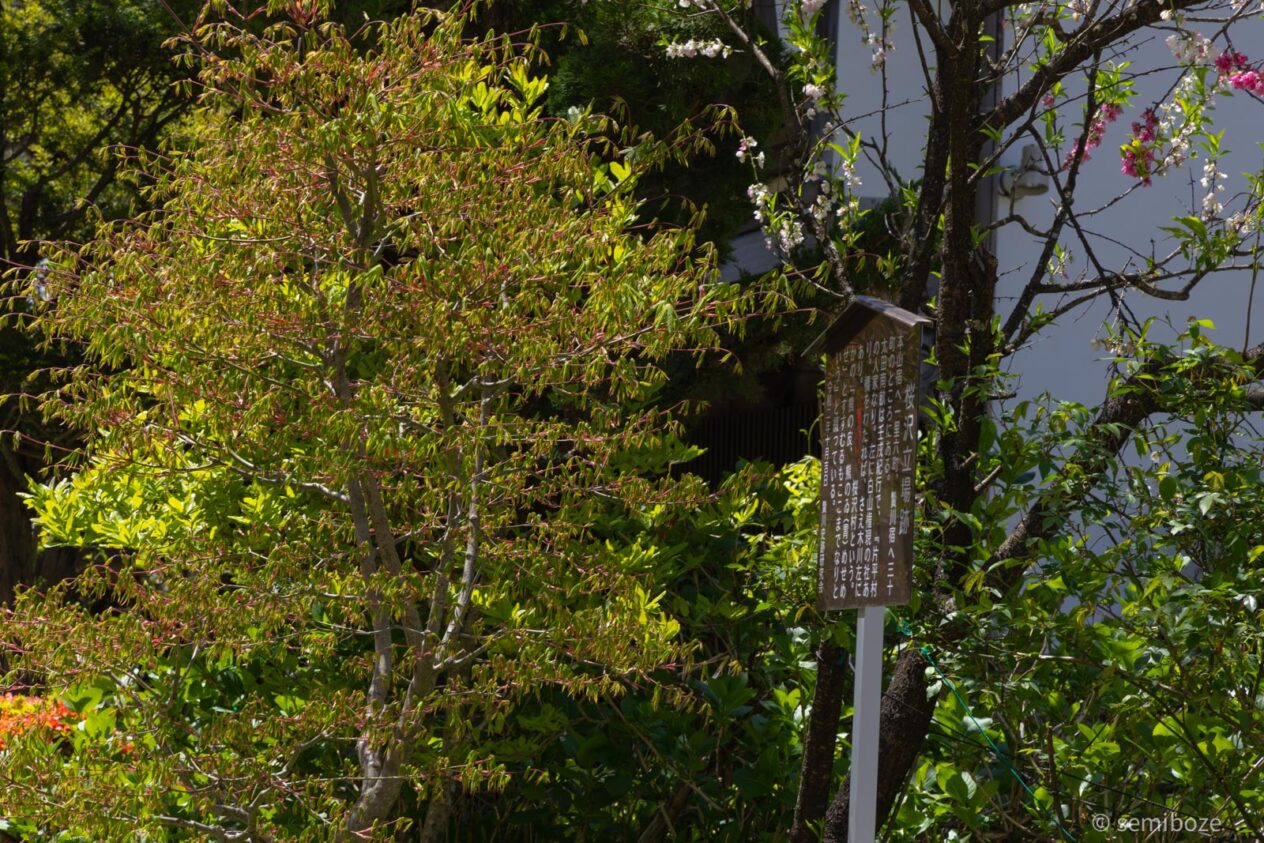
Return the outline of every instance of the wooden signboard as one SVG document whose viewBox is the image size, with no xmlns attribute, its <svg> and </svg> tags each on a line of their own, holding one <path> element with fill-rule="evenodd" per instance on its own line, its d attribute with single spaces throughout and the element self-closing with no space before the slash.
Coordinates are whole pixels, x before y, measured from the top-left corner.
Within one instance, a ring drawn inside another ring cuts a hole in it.
<svg viewBox="0 0 1264 843">
<path fill-rule="evenodd" d="M 913 550 L 913 516 L 922 333 L 929 320 L 874 298 L 860 296 L 826 331 L 823 348 L 827 356 L 821 422 L 822 460 L 821 523 L 817 605 L 824 611 L 908 603 L 910 597 Z"/>
</svg>

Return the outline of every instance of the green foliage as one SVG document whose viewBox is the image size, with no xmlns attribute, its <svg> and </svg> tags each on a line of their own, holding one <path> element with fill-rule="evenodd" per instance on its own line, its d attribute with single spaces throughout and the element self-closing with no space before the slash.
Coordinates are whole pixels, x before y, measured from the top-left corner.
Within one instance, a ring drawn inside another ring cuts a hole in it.
<svg viewBox="0 0 1264 843">
<path fill-rule="evenodd" d="M 993 559 L 1007 532 L 1000 527 L 1040 496 L 1086 501 L 1068 527 L 1040 541 L 1039 572 L 1001 588 L 1008 559 L 971 573 L 953 611 L 925 604 L 903 631 L 928 654 L 933 688 L 944 691 L 931 729 L 931 745 L 893 824 L 894 839 L 971 838 L 1018 826 L 1044 839 L 1110 840 L 1120 817 L 1213 817 L 1250 835 L 1263 807 L 1259 775 L 1264 638 L 1258 600 L 1263 517 L 1259 458 L 1261 442 L 1242 388 L 1255 376 L 1238 353 L 1210 342 L 1201 323 L 1191 323 L 1183 350 L 1155 346 L 1143 334 L 1120 338 L 1114 401 L 1144 392 L 1159 402 L 1153 423 L 1131 433 L 1137 461 L 1119 461 L 1103 450 L 1088 408 L 1049 401 L 1008 406 L 980 451 L 981 473 L 995 479 L 973 512 L 952 514 L 976 525 L 974 560 Z M 922 525 L 921 565 L 941 554 L 933 517 Z M 1109 465 L 1107 477 L 1085 494 L 1083 471 L 1096 460 Z M 1110 833 L 1093 830 L 1096 814 L 1109 818 Z"/>
<path fill-rule="evenodd" d="M 708 111 L 720 105 L 739 108 L 743 130 L 768 135 L 777 131 L 776 95 L 750 53 L 738 52 L 719 62 L 677 60 L 665 57 L 664 44 L 672 41 L 713 38 L 726 32 L 714 19 L 682 17 L 678 7 L 626 0 L 581 4 L 551 0 L 535 0 L 498 11 L 494 4 L 488 14 L 503 16 L 502 25 L 523 27 L 530 23 L 569 22 L 564 38 L 554 28 L 545 33 L 554 64 L 547 102 L 549 112 L 557 116 L 593 104 L 599 109 L 616 108 L 642 128 L 660 138 L 708 124 Z M 723 138 L 703 154 L 647 175 L 641 191 L 657 215 L 686 221 L 696 206 L 707 208 L 700 235 L 725 250 L 730 237 L 752 221 L 746 192 L 750 172 L 733 156 L 736 140 Z M 753 21 L 754 15 L 747 10 L 738 17 Z"/>
<path fill-rule="evenodd" d="M 174 52 L 161 46 L 178 29 L 170 14 L 151 0 L 30 0 L 0 5 L 0 262 L 5 270 L 36 265 L 42 256 L 40 241 L 52 238 L 81 238 L 90 230 L 92 215 L 117 216 L 133 212 L 137 196 L 135 181 L 119 177 L 120 158 L 140 147 L 152 147 L 169 124 L 181 114 L 189 101 L 173 84 L 185 74 L 172 62 Z M 57 354 L 43 354 L 7 323 L 0 328 L 0 378 L 7 394 L 30 390 L 28 379 L 61 359 Z M 1 404 L 5 429 L 17 428 L 40 439 L 49 435 L 30 414 L 6 399 Z M 13 518 L 20 505 L 8 494 L 0 498 L 0 520 Z M 187 0 L 170 3 L 173 13 L 189 16 L 198 4 Z M 16 570 L 30 562 L 16 557 L 11 564 Z M 15 306 L 6 298 L 4 313 Z"/>
<path fill-rule="evenodd" d="M 124 224 L 102 224 L 89 246 L 56 254 L 37 323 L 50 341 L 78 344 L 88 363 L 64 372 L 45 409 L 88 437 L 86 470 L 32 496 L 46 540 L 98 547 L 102 559 L 70 587 L 23 594 L 2 635 L 23 643 L 10 668 L 51 688 L 96 688 L 83 705 L 94 733 L 67 758 L 29 741 L 9 766 L 0 813 L 102 839 L 161 830 L 314 839 L 408 824 L 397 803 L 443 813 L 455 781 L 472 791 L 506 782 L 498 743 L 517 699 L 546 685 L 570 698 L 594 700 L 688 652 L 638 554 L 591 534 L 598 513 L 665 505 L 697 487 L 643 477 L 648 460 L 665 456 L 665 418 L 648 404 L 663 376 L 654 363 L 669 352 L 708 346 L 734 306 L 688 229 L 645 228 L 632 189 L 648 161 L 609 156 L 610 124 L 597 118 L 546 119 L 534 48 L 502 39 L 462 40 L 460 18 L 418 14 L 360 33 L 377 47 L 357 50 L 341 31 L 298 10 L 260 31 L 212 21 L 201 30 L 203 100 L 166 153 L 145 160 L 154 210 Z"/>
<path fill-rule="evenodd" d="M 125 211 L 134 194 L 114 178 L 119 150 L 107 151 L 115 143 L 133 147 L 152 144 L 164 126 L 179 114 L 186 101 L 172 86 L 181 74 L 160 44 L 177 30 L 168 13 L 149 0 L 114 2 L 82 2 L 67 0 L 35 0 L 5 4 L 0 13 L 0 146 L 4 151 L 0 182 L 4 213 L 0 223 L 0 254 L 10 260 L 29 253 L 18 241 L 82 233 L 77 227 L 87 205 L 98 206 L 107 214 Z M 188 15 L 194 4 L 174 3 L 174 13 Z"/>
<path fill-rule="evenodd" d="M 627 838 L 658 830 L 656 839 L 725 840 L 774 839 L 788 827 L 793 811 L 802 734 L 815 673 L 811 653 L 813 639 L 828 633 L 814 613 L 815 537 L 819 464 L 809 459 L 776 472 L 770 466 L 748 466 L 731 476 L 713 498 L 688 508 L 658 507 L 598 522 L 610 543 L 630 549 L 653 579 L 665 586 L 661 606 L 680 622 L 682 639 L 695 642 L 695 649 L 682 661 L 662 665 L 648 678 L 629 681 L 618 699 L 576 700 L 548 692 L 524 703 L 511 719 L 511 736 L 503 744 L 513 779 L 496 798 L 470 800 L 457 823 L 463 840 L 514 839 L 533 835 L 545 839 Z"/>
<path fill-rule="evenodd" d="M 1118 338 L 1119 374 L 1111 399 L 1158 391 L 1156 422 L 1131 434 L 1139 460 L 1120 463 L 1104 449 L 1089 408 L 1050 400 L 1007 404 L 981 435 L 980 471 L 991 483 L 970 512 L 952 512 L 938 500 L 938 439 L 956 428 L 951 412 L 939 403 L 929 412 L 918 464 L 924 516 L 918 521 L 915 600 L 891 612 L 887 647 L 923 651 L 931 693 L 939 696 L 928 747 L 886 832 L 895 840 L 976 839 L 1018 828 L 1033 839 L 1114 840 L 1118 818 L 1217 817 L 1225 828 L 1249 829 L 1264 807 L 1259 771 L 1264 640 L 1259 594 L 1264 541 L 1258 434 L 1243 389 L 1255 377 L 1240 355 L 1207 339 L 1207 323 L 1191 323 L 1183 348 L 1158 347 L 1141 335 Z M 741 839 L 732 817 L 749 838 L 774 839 L 790 825 L 804 724 L 815 678 L 812 643 L 825 637 L 850 646 L 847 618 L 828 624 L 813 611 L 819 465 L 811 458 L 773 475 L 750 470 L 729 478 L 715 505 L 675 517 L 687 533 L 650 526 L 641 531 L 680 548 L 678 573 L 665 601 L 699 645 L 695 665 L 726 665 L 729 671 L 683 672 L 699 695 L 693 720 L 670 708 L 632 707 L 632 690 L 613 719 L 609 708 L 574 711 L 558 734 L 599 740 L 600 755 L 561 758 L 545 766 L 573 777 L 560 792 L 592 793 L 611 775 L 627 788 L 595 810 L 576 795 L 543 814 L 566 819 L 557 829 L 604 828 L 672 806 L 672 785 L 684 780 L 697 789 L 673 820 L 681 839 Z M 1011 520 L 1043 496 L 1083 497 L 1085 471 L 1097 459 L 1114 466 L 1069 526 L 1041 540 L 1040 572 L 1003 587 L 1013 560 L 995 559 Z M 944 526 L 954 518 L 973 524 L 975 567 L 950 603 L 931 600 L 946 552 Z M 973 390 L 1000 391 L 1004 380 L 994 367 L 984 367 Z M 834 773 L 841 782 L 848 753 L 845 709 Z M 560 798 L 557 786 L 524 793 L 523 806 Z M 1109 818 L 1108 833 L 1093 830 L 1095 815 Z M 637 770 L 664 770 L 654 779 Z"/>
<path fill-rule="evenodd" d="M 1003 542 L 1006 523 L 1043 495 L 1082 494 L 1084 466 L 1103 452 L 1089 408 L 1048 399 L 1007 405 L 981 437 L 981 473 L 993 480 L 974 511 L 954 514 L 937 501 L 937 440 L 955 422 L 942 405 L 930 414 L 919 460 L 925 517 L 918 522 L 915 602 L 892 611 L 888 648 L 921 648 L 937 705 L 927 750 L 887 831 L 895 840 L 976 839 L 1021 827 L 1033 839 L 1114 840 L 1118 818 L 1217 817 L 1225 828 L 1249 829 L 1260 810 L 1262 636 L 1258 565 L 1264 556 L 1258 438 L 1242 388 L 1254 375 L 1237 353 L 1208 341 L 1205 324 L 1193 323 L 1183 349 L 1159 348 L 1140 336 L 1120 337 L 1116 400 L 1140 388 L 1162 394 L 1156 423 L 1133 434 L 1140 463 L 1119 463 L 1069 527 L 1041 540 L 1041 572 L 1002 589 L 1010 559 L 981 568 Z M 619 704 L 551 706 L 549 740 L 531 755 L 539 783 L 512 786 L 491 806 L 497 825 L 472 827 L 471 840 L 523 825 L 560 838 L 648 827 L 656 812 L 667 811 L 678 839 L 774 839 L 790 825 L 805 720 L 815 678 L 812 643 L 826 637 L 850 645 L 847 618 L 828 624 L 813 611 L 819 465 L 809 458 L 775 473 L 750 469 L 730 477 L 713 504 L 615 526 L 644 542 L 642 552 L 662 560 L 656 577 L 671 584 L 664 600 L 699 647 L 691 663 L 673 671 L 693 695 L 668 706 L 652 688 L 629 688 Z M 945 550 L 943 526 L 955 517 L 975 525 L 977 567 L 952 604 L 930 600 Z M 846 772 L 846 709 L 834 773 L 838 782 Z M 997 371 L 980 371 L 979 390 L 1000 389 Z M 1092 828 L 1098 814 L 1112 823 L 1106 834 Z"/>
<path fill-rule="evenodd" d="M 775 840 L 790 824 L 819 641 L 850 645 L 847 623 L 823 620 L 812 609 L 819 467 L 810 459 L 781 470 L 747 466 L 715 494 L 664 473 L 690 456 L 660 405 L 707 390 L 671 381 L 743 308 L 688 229 L 647 224 L 656 215 L 690 218 L 690 200 L 738 179 L 728 155 L 690 172 L 656 166 L 714 148 L 700 129 L 732 118 L 712 101 L 759 91 L 751 72 L 765 60 L 781 90 L 786 146 L 751 195 L 804 289 L 898 294 L 917 252 L 945 294 L 988 281 L 942 268 L 979 242 L 937 199 L 921 214 L 923 184 L 886 172 L 894 197 L 870 211 L 856 202 L 855 164 L 886 141 L 807 138 L 810 121 L 841 108 L 816 4 L 790 9 L 786 62 L 756 36 L 723 63 L 668 61 L 665 44 L 729 34 L 718 7 L 682 18 L 679 3 L 592 3 L 566 15 L 592 39 L 553 40 L 556 29 L 468 40 L 461 20 L 423 13 L 353 34 L 317 21 L 318 4 L 269 3 L 281 18 L 210 20 L 196 34 L 205 97 L 163 154 L 146 154 L 127 181 L 97 189 L 83 151 L 118 138 L 98 129 L 122 105 L 166 102 L 167 91 L 121 58 L 97 81 L 63 36 L 117 25 L 152 47 L 151 7 L 46 2 L 5 7 L 4 60 L 85 79 L 76 102 L 31 70 L 4 126 L 38 115 L 52 138 L 6 140 L 5 207 L 19 194 L 31 229 L 75 230 L 51 209 L 94 196 L 106 219 L 142 201 L 155 209 L 127 223 L 101 224 L 86 248 L 61 247 L 24 293 L 51 351 L 82 350 L 87 365 L 62 371 L 45 409 L 88 439 L 70 477 L 34 488 L 30 497 L 46 544 L 92 548 L 94 564 L 73 583 L 26 593 L 0 621 L 8 679 L 70 705 L 80 724 L 68 738 L 23 734 L 4 749 L 3 831 L 69 840 L 141 836 L 319 840 L 454 829 L 470 841 L 505 837 Z M 1259 434 L 1250 426 L 1243 386 L 1259 373 L 1192 324 L 1181 349 L 1155 347 L 1142 332 L 1111 341 L 1119 356 L 1107 408 L 1146 402 L 1145 425 L 1055 399 L 1004 405 L 1003 356 L 1059 315 L 1027 301 L 1003 332 L 988 301 L 967 312 L 940 303 L 941 381 L 924 414 L 914 602 L 893 612 L 888 644 L 922 653 L 935 721 L 888 830 L 890 839 L 1109 839 L 1092 817 L 1216 816 L 1242 836 L 1262 836 L 1260 562 L 1264 555 Z M 1093 63 L 1085 78 L 1093 93 L 1078 133 L 1057 118 L 1066 79 L 1051 79 L 1043 122 L 1050 144 L 1087 134 L 1103 110 L 1136 99 L 1127 65 Z M 1168 228 L 1190 273 L 1215 269 L 1244 245 L 1242 230 L 1207 207 Z M 1175 95 L 1184 122 L 1172 130 L 1214 162 L 1222 151 L 1209 123 L 1210 71 L 1193 69 Z M 1031 63 L 1046 69 L 1066 55 L 1068 8 L 1021 24 Z M 587 103 L 623 99 L 665 143 L 591 115 Z M 546 2 L 478 18 L 484 30 L 512 31 L 559 8 Z M 780 360 L 799 341 L 775 318 L 757 351 Z M 1032 547 L 1010 548 L 1008 528 L 1027 512 L 1041 518 Z M 878 67 L 894 5 L 882 4 L 871 44 Z M 1070 255 L 1051 240 L 1049 262 L 1065 272 Z M 1117 460 L 1118 443 L 1135 443 L 1139 465 Z M 557 58 L 553 78 L 543 76 L 544 42 Z M 1136 285 L 1165 280 L 1157 262 Z"/>
</svg>

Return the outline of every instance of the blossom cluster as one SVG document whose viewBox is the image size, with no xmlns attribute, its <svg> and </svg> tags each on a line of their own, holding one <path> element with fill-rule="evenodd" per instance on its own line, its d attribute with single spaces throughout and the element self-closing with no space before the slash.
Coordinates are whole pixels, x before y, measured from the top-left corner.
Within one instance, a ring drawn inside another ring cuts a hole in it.
<svg viewBox="0 0 1264 843">
<path fill-rule="evenodd" d="M 1105 133 L 1108 124 L 1115 121 L 1122 112 L 1122 107 L 1115 103 L 1104 103 L 1098 113 L 1096 118 L 1092 120 L 1083 136 L 1077 141 L 1074 149 L 1066 155 L 1063 164 L 1063 170 L 1069 169 L 1074 163 L 1086 161 L 1091 158 L 1091 151 L 1100 145 Z"/>
<path fill-rule="evenodd" d="M 834 165 L 831 179 L 831 166 L 823 159 L 818 157 L 810 171 L 805 174 L 805 185 L 817 185 L 818 193 L 813 203 L 808 210 L 818 226 L 825 227 L 831 215 L 836 213 L 840 219 L 859 210 L 858 199 L 853 195 L 844 202 L 835 202 L 836 187 L 841 185 L 844 195 L 851 194 L 861 185 L 861 180 L 855 170 L 853 161 L 847 155 L 838 155 L 833 159 Z"/>
<path fill-rule="evenodd" d="M 757 183 L 749 186 L 747 190 L 747 196 L 755 206 L 754 219 L 762 224 L 771 210 L 773 197 L 767 186 L 761 183 Z"/>
<path fill-rule="evenodd" d="M 1254 216 L 1244 211 L 1231 215 L 1225 222 L 1226 229 L 1231 233 L 1239 237 L 1245 238 L 1255 232 L 1258 227 L 1257 219 Z"/>
<path fill-rule="evenodd" d="M 872 49 L 871 65 L 874 70 L 878 70 L 884 67 L 888 51 L 894 49 L 894 43 L 885 36 L 870 32 L 865 39 L 866 44 Z"/>
<path fill-rule="evenodd" d="M 1121 147 L 1121 172 L 1150 186 L 1154 174 L 1183 163 L 1188 156 L 1189 143 L 1199 124 L 1199 98 L 1197 84 L 1187 75 L 1176 88 L 1169 102 L 1143 112 L 1142 119 L 1132 123 L 1132 138 Z M 1264 96 L 1264 73 L 1252 67 L 1246 55 L 1230 48 L 1211 59 L 1210 42 L 1198 33 L 1182 33 L 1167 40 L 1176 58 L 1183 62 L 1215 66 L 1221 86 Z M 1202 202 L 1204 218 L 1217 219 L 1224 211 L 1221 195 L 1225 188 L 1221 181 L 1225 179 L 1214 156 L 1205 161 L 1201 182 L 1205 191 Z M 1237 214 L 1225 223 L 1229 229 L 1241 236 L 1253 229 L 1253 220 L 1244 214 Z M 1163 157 L 1158 157 L 1165 144 L 1168 150 Z"/>
<path fill-rule="evenodd" d="M 704 40 L 689 39 L 688 41 L 667 44 L 665 55 L 669 58 L 694 58 L 700 55 L 707 58 L 728 57 L 732 52 L 732 48 L 718 39 Z"/>
<path fill-rule="evenodd" d="M 1121 147 L 1121 172 L 1139 179 L 1147 186 L 1151 185 L 1153 176 L 1171 168 L 1180 166 L 1188 158 L 1191 140 L 1198 127 L 1197 106 L 1193 105 L 1195 94 L 1195 81 L 1187 76 L 1177 87 L 1171 100 L 1160 105 L 1157 110 L 1147 108 L 1142 120 L 1133 122 L 1133 137 Z M 1166 144 L 1166 151 L 1160 160 L 1159 154 Z"/>
<path fill-rule="evenodd" d="M 1216 159 L 1212 157 L 1205 162 L 1200 183 L 1206 191 L 1203 201 L 1204 215 L 1208 218 L 1215 218 L 1224 210 L 1219 194 L 1224 191 L 1224 185 L 1219 182 L 1227 177 L 1219 171 Z"/>
<path fill-rule="evenodd" d="M 1247 70 L 1241 72 L 1228 75 L 1228 82 L 1231 87 L 1264 97 L 1264 74 L 1257 70 Z"/>
<path fill-rule="evenodd" d="M 1038 5 L 1031 3 L 1023 3 L 1011 8 L 1014 19 L 1014 24 L 1018 30 L 1023 31 L 1028 29 L 1045 15 L 1049 9 L 1049 5 L 1043 2 Z"/>
<path fill-rule="evenodd" d="M 1232 50 L 1227 50 L 1215 59 L 1216 68 L 1220 75 L 1220 82 L 1238 90 L 1243 90 L 1264 97 L 1264 74 L 1258 69 L 1251 67 L 1249 59 L 1245 54 Z"/>
<path fill-rule="evenodd" d="M 821 99 L 826 94 L 826 87 L 813 83 L 809 83 L 803 86 L 803 92 L 804 96 L 813 101 Z"/>
<path fill-rule="evenodd" d="M 765 162 L 765 156 L 762 151 L 757 153 L 752 152 L 758 145 L 756 140 L 751 137 L 743 137 L 739 143 L 736 156 L 739 161 L 745 163 L 749 156 L 752 163 L 757 167 L 762 168 Z"/>
<path fill-rule="evenodd" d="M 1249 62 L 1248 58 L 1245 54 L 1232 50 L 1227 50 L 1216 58 L 1214 63 L 1217 70 L 1222 76 L 1228 76 L 1237 71 L 1246 70 L 1249 66 Z"/>
<path fill-rule="evenodd" d="M 754 218 L 763 225 L 767 234 L 765 244 L 770 249 L 777 248 L 783 256 L 787 256 L 806 240 L 801 222 L 785 214 L 778 214 L 775 210 L 775 195 L 765 184 L 755 183 L 748 188 L 747 195 L 755 205 Z"/>
<path fill-rule="evenodd" d="M 860 31 L 864 44 L 871 49 L 871 70 L 880 71 L 885 65 L 887 55 L 895 46 L 892 39 L 895 26 L 895 18 L 882 17 L 877 28 L 870 25 L 869 18 L 869 11 L 862 0 L 847 0 L 846 8 L 849 20 Z"/>
<path fill-rule="evenodd" d="M 1121 172 L 1131 177 L 1141 179 L 1144 185 L 1149 186 L 1156 168 L 1157 148 L 1159 121 L 1154 109 L 1146 109 L 1143 113 L 1143 120 L 1132 122 L 1132 139 L 1121 148 Z"/>
<path fill-rule="evenodd" d="M 861 180 L 855 169 L 853 158 L 855 151 L 854 146 L 850 154 L 840 149 L 837 155 L 827 154 L 816 157 L 802 175 L 802 184 L 805 194 L 815 194 L 809 205 L 800 205 L 797 210 L 803 217 L 796 217 L 795 213 L 777 209 L 778 195 L 766 184 L 758 183 L 748 186 L 747 195 L 755 206 L 754 219 L 764 227 L 766 246 L 786 257 L 806 240 L 805 223 L 810 223 L 817 232 L 828 229 L 834 216 L 842 219 L 859 211 L 859 201 L 854 195 L 854 190 L 861 185 Z M 756 142 L 750 138 L 742 138 L 737 155 L 743 161 L 752 157 Z"/>
<path fill-rule="evenodd" d="M 1182 64 L 1189 65 L 1199 65 L 1206 64 L 1212 53 L 1212 44 L 1202 33 L 1182 31 L 1167 37 L 1166 42 L 1176 60 Z"/>
<path fill-rule="evenodd" d="M 34 696 L 20 695 L 8 693 L 0 697 L 0 749 L 3 749 L 9 738 L 39 730 L 43 730 L 54 735 L 67 733 L 71 730 L 74 713 L 62 703 Z"/>
<path fill-rule="evenodd" d="M 1072 21 L 1077 21 L 1087 16 L 1091 10 L 1091 4 L 1090 0 L 1069 0 L 1066 5 L 1066 14 Z"/>
<path fill-rule="evenodd" d="M 848 156 L 838 156 L 837 163 L 835 169 L 835 176 L 850 192 L 862 186 L 862 181 L 854 167 L 854 163 Z M 828 188 L 828 181 L 826 185 Z"/>
<path fill-rule="evenodd" d="M 777 237 L 777 246 L 781 254 L 787 256 L 797 247 L 803 244 L 805 240 L 802 224 L 798 220 L 786 219 L 781 221 L 775 230 Z"/>
</svg>

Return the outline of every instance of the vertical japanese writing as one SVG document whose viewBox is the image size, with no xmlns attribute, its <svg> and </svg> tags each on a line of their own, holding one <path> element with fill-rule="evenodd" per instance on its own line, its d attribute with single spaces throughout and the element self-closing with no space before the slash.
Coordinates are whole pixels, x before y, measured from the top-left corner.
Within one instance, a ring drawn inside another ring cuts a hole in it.
<svg viewBox="0 0 1264 843">
<path fill-rule="evenodd" d="M 844 347 L 827 358 L 822 419 L 822 514 L 819 575 L 820 604 L 825 609 L 904 603 L 909 599 L 916 453 L 917 383 L 920 361 L 920 328 L 874 319 Z"/>
</svg>

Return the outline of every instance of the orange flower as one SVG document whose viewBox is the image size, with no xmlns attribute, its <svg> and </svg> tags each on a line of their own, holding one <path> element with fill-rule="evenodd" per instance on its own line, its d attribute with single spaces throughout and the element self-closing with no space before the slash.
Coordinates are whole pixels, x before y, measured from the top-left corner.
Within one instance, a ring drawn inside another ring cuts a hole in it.
<svg viewBox="0 0 1264 843">
<path fill-rule="evenodd" d="M 0 697 L 0 749 L 4 748 L 9 738 L 35 731 L 45 731 L 51 741 L 61 734 L 69 733 L 77 716 L 60 701 L 25 695 L 6 693 Z"/>
</svg>

